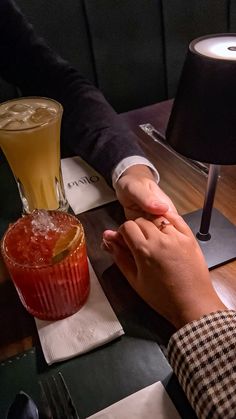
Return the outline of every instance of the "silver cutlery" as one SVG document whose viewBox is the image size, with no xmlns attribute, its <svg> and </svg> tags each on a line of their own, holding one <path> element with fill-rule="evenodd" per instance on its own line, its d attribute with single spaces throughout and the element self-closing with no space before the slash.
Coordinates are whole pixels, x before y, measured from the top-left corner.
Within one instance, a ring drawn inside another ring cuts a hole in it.
<svg viewBox="0 0 236 419">
<path fill-rule="evenodd" d="M 48 376 L 48 377 L 40 380 L 39 383 L 41 389 L 42 397 L 42 401 L 45 415 L 47 419 L 79 419 L 79 416 L 77 412 L 69 391 L 63 376 L 61 372 L 57 373 L 58 374 Z"/>
</svg>

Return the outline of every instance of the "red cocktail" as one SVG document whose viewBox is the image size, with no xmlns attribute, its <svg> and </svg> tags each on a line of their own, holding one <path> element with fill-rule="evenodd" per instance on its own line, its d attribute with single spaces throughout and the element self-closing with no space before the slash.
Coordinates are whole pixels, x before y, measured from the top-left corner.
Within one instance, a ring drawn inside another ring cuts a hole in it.
<svg viewBox="0 0 236 419">
<path fill-rule="evenodd" d="M 89 274 L 85 241 L 83 228 L 80 222 L 73 216 L 62 212 L 52 211 L 34 211 L 33 213 L 22 218 L 10 226 L 3 239 L 2 248 L 3 257 L 21 300 L 26 309 L 35 317 L 46 320 L 57 320 L 68 316 L 78 311 L 85 302 L 89 293 Z"/>
</svg>

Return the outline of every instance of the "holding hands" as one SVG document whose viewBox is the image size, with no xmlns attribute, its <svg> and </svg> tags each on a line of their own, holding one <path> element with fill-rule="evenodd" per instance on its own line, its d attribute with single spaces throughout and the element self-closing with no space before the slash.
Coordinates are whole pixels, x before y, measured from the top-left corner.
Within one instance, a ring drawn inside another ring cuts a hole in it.
<svg viewBox="0 0 236 419">
<path fill-rule="evenodd" d="M 142 218 L 138 218 L 134 221 L 126 221 L 117 232 L 106 230 L 103 235 L 104 248 L 111 253 L 116 263 L 133 288 L 150 306 L 178 328 L 193 320 L 198 319 L 204 315 L 216 311 L 226 309 L 213 288 L 205 261 L 199 246 L 192 232 L 182 218 L 176 212 L 168 211 L 165 216 L 156 218 L 152 221 Z"/>
<path fill-rule="evenodd" d="M 130 166 L 122 175 L 116 183 L 115 188 L 117 197 L 124 209 L 126 218 L 129 219 L 135 219 L 141 216 L 145 217 L 147 214 L 160 215 L 165 214 L 168 210 L 177 211 L 171 200 L 161 189 L 158 185 L 151 169 L 144 165 L 139 165 Z"/>
</svg>

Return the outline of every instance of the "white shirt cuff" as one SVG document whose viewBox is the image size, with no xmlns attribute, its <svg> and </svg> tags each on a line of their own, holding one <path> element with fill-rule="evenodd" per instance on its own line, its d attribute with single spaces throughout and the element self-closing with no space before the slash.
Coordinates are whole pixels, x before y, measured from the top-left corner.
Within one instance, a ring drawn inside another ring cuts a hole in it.
<svg viewBox="0 0 236 419">
<path fill-rule="evenodd" d="M 160 179 L 159 173 L 158 172 L 154 166 L 149 160 L 144 157 L 140 156 L 134 156 L 136 155 L 122 159 L 114 169 L 112 173 L 112 184 L 114 188 L 116 183 L 120 177 L 124 172 L 126 170 L 131 166 L 139 164 L 148 166 L 153 172 L 153 174 L 157 183 L 159 183 Z"/>
</svg>

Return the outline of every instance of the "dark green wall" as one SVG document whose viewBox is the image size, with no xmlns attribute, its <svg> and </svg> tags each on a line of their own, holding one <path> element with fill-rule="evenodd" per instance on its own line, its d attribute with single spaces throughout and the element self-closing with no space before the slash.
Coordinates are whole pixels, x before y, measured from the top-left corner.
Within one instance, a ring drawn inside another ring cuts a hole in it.
<svg viewBox="0 0 236 419">
<path fill-rule="evenodd" d="M 50 45 L 73 64 L 83 74 L 99 86 L 107 98 L 119 112 L 151 104 L 174 96 L 188 45 L 191 40 L 202 35 L 221 32 L 236 31 L 236 0 L 16 0 L 34 25 L 38 33 L 46 38 Z M 3 88 L 0 83 L 0 89 L 3 93 Z"/>
</svg>

